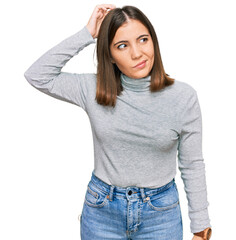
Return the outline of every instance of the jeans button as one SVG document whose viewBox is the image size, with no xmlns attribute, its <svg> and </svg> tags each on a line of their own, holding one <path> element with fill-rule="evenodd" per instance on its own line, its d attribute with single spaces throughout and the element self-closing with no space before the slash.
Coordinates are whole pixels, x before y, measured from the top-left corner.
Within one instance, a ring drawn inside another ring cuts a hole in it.
<svg viewBox="0 0 236 240">
<path fill-rule="evenodd" d="M 132 193 L 131 189 L 130 191 L 129 189 L 128 195 L 131 195 Z"/>
</svg>

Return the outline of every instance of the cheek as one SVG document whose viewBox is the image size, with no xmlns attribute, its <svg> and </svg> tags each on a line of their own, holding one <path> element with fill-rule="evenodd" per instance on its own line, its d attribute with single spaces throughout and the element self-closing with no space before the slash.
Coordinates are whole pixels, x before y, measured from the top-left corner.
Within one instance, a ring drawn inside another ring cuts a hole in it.
<svg viewBox="0 0 236 240">
<path fill-rule="evenodd" d="M 122 67 L 127 65 L 127 61 L 124 61 L 124 59 L 127 59 L 127 55 L 123 54 L 118 54 L 112 59 L 114 59 L 117 65 L 118 66 Z"/>
<path fill-rule="evenodd" d="M 112 58 L 114 59 L 116 65 L 119 69 L 120 71 L 126 73 L 127 75 L 127 66 L 128 62 L 123 60 L 127 58 L 128 57 L 120 56 L 116 56 Z"/>
<path fill-rule="evenodd" d="M 150 58 L 154 57 L 154 47 L 152 42 L 148 43 L 150 44 L 147 44 L 145 49 L 146 53 Z"/>
<path fill-rule="evenodd" d="M 147 50 L 148 56 L 151 58 L 155 57 L 154 56 L 154 49 L 151 45 Z"/>
</svg>

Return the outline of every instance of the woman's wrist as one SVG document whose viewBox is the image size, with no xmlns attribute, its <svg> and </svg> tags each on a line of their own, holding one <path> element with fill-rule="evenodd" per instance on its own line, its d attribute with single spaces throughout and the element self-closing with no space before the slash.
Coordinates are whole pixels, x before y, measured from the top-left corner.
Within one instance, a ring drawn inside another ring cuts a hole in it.
<svg viewBox="0 0 236 240">
<path fill-rule="evenodd" d="M 86 25 L 87 28 L 92 37 L 94 38 L 94 34 L 88 25 Z"/>
</svg>

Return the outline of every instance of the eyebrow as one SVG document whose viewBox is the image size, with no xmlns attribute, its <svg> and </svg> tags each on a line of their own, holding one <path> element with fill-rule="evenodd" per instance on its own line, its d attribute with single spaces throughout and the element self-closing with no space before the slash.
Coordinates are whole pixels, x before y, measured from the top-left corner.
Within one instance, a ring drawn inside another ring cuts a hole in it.
<svg viewBox="0 0 236 240">
<path fill-rule="evenodd" d="M 143 34 L 141 35 L 137 38 L 135 39 L 137 40 L 142 37 L 145 36 L 150 36 L 147 34 Z M 122 40 L 114 44 L 114 46 L 122 42 L 129 42 L 126 40 Z"/>
</svg>

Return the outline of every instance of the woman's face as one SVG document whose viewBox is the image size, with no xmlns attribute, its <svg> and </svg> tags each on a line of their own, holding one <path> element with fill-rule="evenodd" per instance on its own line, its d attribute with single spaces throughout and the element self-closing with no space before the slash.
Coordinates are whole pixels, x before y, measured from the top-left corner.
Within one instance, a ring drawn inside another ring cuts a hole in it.
<svg viewBox="0 0 236 240">
<path fill-rule="evenodd" d="M 129 77 L 134 78 L 140 78 L 148 76 L 152 68 L 154 60 L 154 48 L 152 39 L 147 29 L 140 21 L 131 19 L 126 23 L 119 27 L 116 33 L 110 46 L 110 50 L 112 58 L 112 62 L 115 63 L 120 70 L 122 72 Z M 135 67 L 138 63 L 145 61 L 145 64 L 139 67 Z"/>
</svg>

